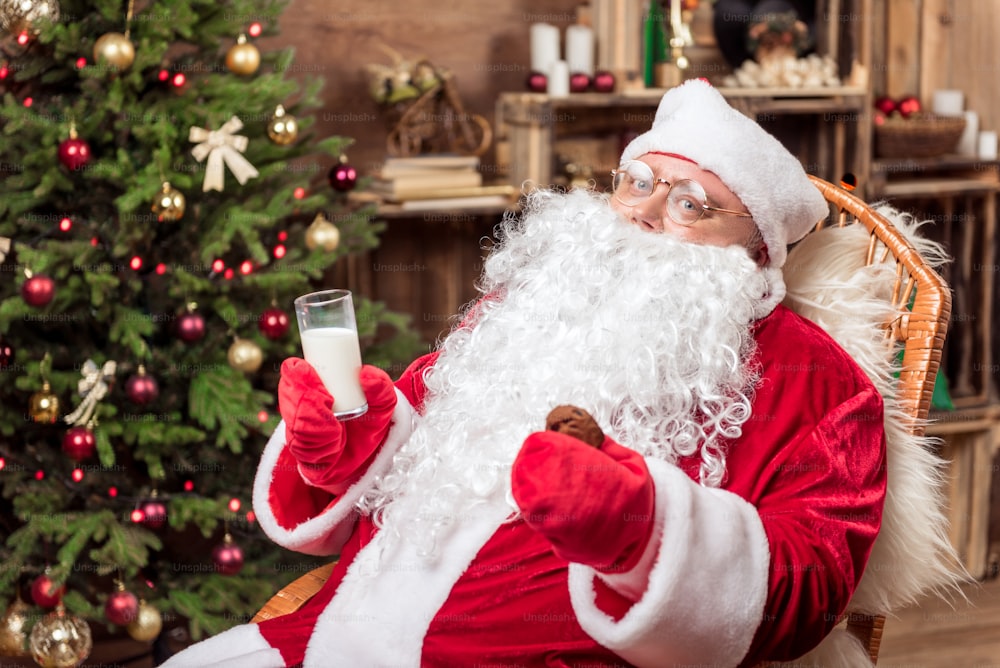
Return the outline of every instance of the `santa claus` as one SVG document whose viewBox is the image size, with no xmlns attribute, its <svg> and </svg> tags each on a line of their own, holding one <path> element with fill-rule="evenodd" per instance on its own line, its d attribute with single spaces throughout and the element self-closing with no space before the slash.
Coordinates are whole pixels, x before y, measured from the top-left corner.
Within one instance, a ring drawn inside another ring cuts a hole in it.
<svg viewBox="0 0 1000 668">
<path fill-rule="evenodd" d="M 484 269 L 481 298 L 435 352 L 416 361 L 395 383 L 379 369 L 366 365 L 361 377 L 370 408 L 364 416 L 343 422 L 332 419 L 332 399 L 307 362 L 286 360 L 278 389 L 282 422 L 264 452 L 254 487 L 254 506 L 262 527 L 278 543 L 309 554 L 340 556 L 325 588 L 295 614 L 237 627 L 175 655 L 167 666 L 552 666 L 748 666 L 802 656 L 830 632 L 857 587 L 881 524 L 886 478 L 882 398 L 870 380 L 828 334 L 781 305 L 786 248 L 827 215 L 827 206 L 794 156 L 705 82 L 691 81 L 665 94 L 651 129 L 626 146 L 611 194 L 535 192 L 518 218 L 509 219 Z M 583 408 L 604 432 L 596 446 L 545 427 L 547 414 L 559 404 Z"/>
</svg>

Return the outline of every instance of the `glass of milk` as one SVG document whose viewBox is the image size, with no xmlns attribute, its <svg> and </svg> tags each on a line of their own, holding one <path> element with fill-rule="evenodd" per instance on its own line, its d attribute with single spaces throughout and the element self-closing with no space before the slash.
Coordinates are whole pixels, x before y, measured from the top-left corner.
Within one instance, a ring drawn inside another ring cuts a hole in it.
<svg viewBox="0 0 1000 668">
<path fill-rule="evenodd" d="M 333 289 L 306 294 L 297 298 L 294 303 L 304 359 L 315 368 L 324 385 L 334 399 L 333 414 L 340 420 L 358 417 L 367 411 L 367 401 L 360 383 L 360 372 L 362 364 L 356 321 L 351 292 L 347 290 Z"/>
</svg>

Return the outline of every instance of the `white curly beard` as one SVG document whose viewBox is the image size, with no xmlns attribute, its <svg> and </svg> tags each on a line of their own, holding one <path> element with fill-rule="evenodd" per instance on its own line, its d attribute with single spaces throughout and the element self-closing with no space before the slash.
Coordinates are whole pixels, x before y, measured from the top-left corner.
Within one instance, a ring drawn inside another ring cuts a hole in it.
<svg viewBox="0 0 1000 668">
<path fill-rule="evenodd" d="M 505 220 L 500 245 L 487 260 L 480 288 L 490 298 L 480 303 L 474 324 L 456 329 L 443 341 L 440 358 L 425 378 L 429 393 L 412 435 L 395 458 L 392 469 L 358 505 L 392 534 L 417 542 L 425 554 L 433 556 L 438 539 L 464 515 L 471 516 L 477 503 L 506 495 L 513 513 L 517 511 L 509 493 L 510 466 L 527 434 L 543 429 L 547 413 L 558 404 L 572 404 L 588 410 L 608 436 L 644 455 L 675 462 L 681 457 L 700 454 L 702 485 L 719 486 L 725 474 L 725 441 L 738 437 L 749 415 L 754 373 L 749 363 L 754 348 L 749 325 L 775 290 L 744 249 L 699 246 L 637 229 L 612 210 L 602 196 L 575 190 L 567 195 L 540 191 L 531 196 L 520 221 Z"/>
</svg>

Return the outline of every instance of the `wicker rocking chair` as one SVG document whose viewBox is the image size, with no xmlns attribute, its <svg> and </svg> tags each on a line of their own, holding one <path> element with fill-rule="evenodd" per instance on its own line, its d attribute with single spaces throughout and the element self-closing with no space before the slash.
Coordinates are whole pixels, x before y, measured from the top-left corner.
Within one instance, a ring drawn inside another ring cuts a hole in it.
<svg viewBox="0 0 1000 668">
<path fill-rule="evenodd" d="M 943 279 L 932 269 L 891 223 L 861 200 L 844 190 L 816 177 L 809 177 L 831 205 L 833 215 L 818 226 L 860 224 L 866 227 L 870 236 L 866 264 L 887 262 L 890 258 L 895 262 L 894 306 L 903 307 L 912 297 L 913 301 L 908 313 L 886 325 L 889 341 L 903 345 L 903 354 L 898 386 L 898 400 L 910 422 L 907 429 L 918 436 L 923 434 L 925 421 L 930 408 L 936 374 L 939 366 L 951 308 L 951 294 Z M 326 581 L 335 564 L 330 563 L 305 574 L 285 587 L 269 600 L 251 621 L 259 622 L 295 611 L 313 596 Z M 885 619 L 882 615 L 851 615 L 847 619 L 847 629 L 859 638 L 871 657 L 873 664 L 877 662 Z"/>
</svg>

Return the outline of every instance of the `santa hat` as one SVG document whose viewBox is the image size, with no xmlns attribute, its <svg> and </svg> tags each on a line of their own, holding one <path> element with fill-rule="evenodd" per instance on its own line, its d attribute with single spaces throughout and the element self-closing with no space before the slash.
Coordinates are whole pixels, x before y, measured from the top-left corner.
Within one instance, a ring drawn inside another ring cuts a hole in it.
<svg viewBox="0 0 1000 668">
<path fill-rule="evenodd" d="M 714 173 L 743 202 L 762 234 L 772 267 L 782 267 L 786 258 L 788 245 L 802 238 L 830 212 L 825 199 L 810 181 L 800 162 L 775 138 L 753 120 L 731 107 L 717 90 L 704 80 L 692 79 L 668 91 L 659 104 L 651 129 L 628 143 L 622 155 L 622 161 L 634 159 L 648 153 L 668 153 L 690 160 L 703 169 Z"/>
</svg>

